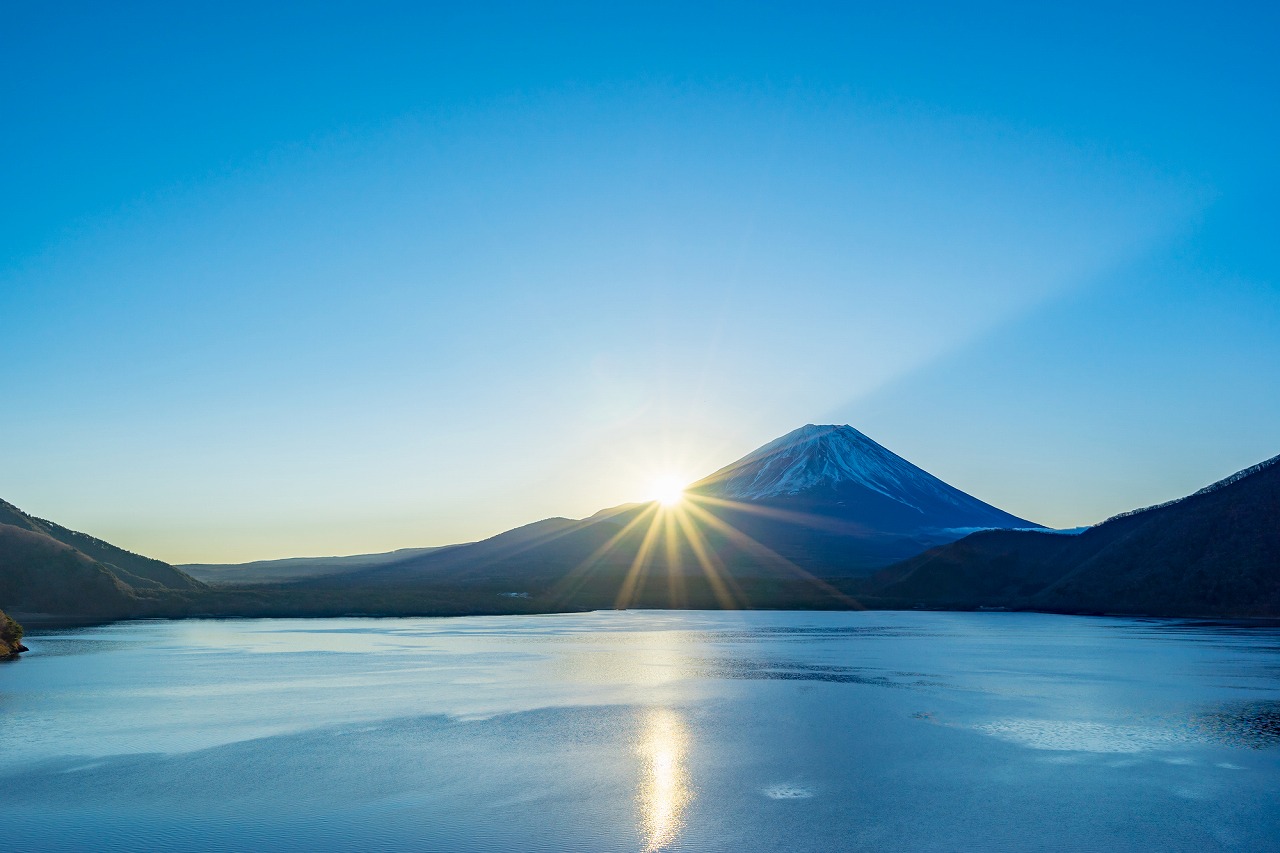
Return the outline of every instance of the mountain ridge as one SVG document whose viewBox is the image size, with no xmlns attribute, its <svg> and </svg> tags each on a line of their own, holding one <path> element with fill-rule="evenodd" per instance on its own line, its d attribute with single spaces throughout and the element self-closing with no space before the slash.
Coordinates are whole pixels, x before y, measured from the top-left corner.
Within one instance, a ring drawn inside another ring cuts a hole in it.
<svg viewBox="0 0 1280 853">
<path fill-rule="evenodd" d="M 7 501 L 0 500 L 0 523 L 33 531 L 50 537 L 129 577 L 133 581 L 132 585 L 160 589 L 164 588 L 194 590 L 204 586 L 199 581 L 168 563 L 131 552 L 85 533 L 69 529 L 50 521 L 28 514 Z"/>
<path fill-rule="evenodd" d="M 214 585 L 258 584 L 288 582 L 388 564 L 456 545 L 401 548 L 393 551 L 342 556 L 292 557 L 223 564 L 219 563 L 203 563 L 181 564 L 174 567 L 204 583 Z"/>
<path fill-rule="evenodd" d="M 707 550 L 722 560 L 729 576 L 774 576 L 783 571 L 843 577 L 863 575 L 936 544 L 959 538 L 974 527 L 1037 526 L 960 491 L 906 461 L 848 425 L 805 425 L 760 447 L 686 488 L 684 502 L 664 517 L 697 521 Z M 410 584 L 417 580 L 500 578 L 509 583 L 550 583 L 550 576 L 597 561 L 596 573 L 625 576 L 642 557 L 653 562 L 655 573 L 686 575 L 699 570 L 698 544 L 682 540 L 677 525 L 658 535 L 662 545 L 645 545 L 644 526 L 632 530 L 657 504 L 641 503 L 603 509 L 583 520 L 547 519 L 471 544 L 380 566 L 347 578 L 333 575 L 317 583 L 369 582 Z"/>
<path fill-rule="evenodd" d="M 608 507 L 585 519 L 547 518 L 474 543 L 350 558 L 299 558 L 264 562 L 262 569 L 285 572 L 260 583 L 210 587 L 174 567 L 34 517 L 0 501 L 0 605 L 24 618 L 50 612 L 71 619 L 207 616 L 449 615 L 554 612 L 624 606 L 652 607 L 815 609 L 875 608 L 1008 609 L 1210 617 L 1280 617 L 1280 456 L 1241 470 L 1183 498 L 1119 515 L 1070 536 L 1024 526 L 1029 523 L 956 490 L 849 427 L 809 425 L 778 438 L 694 484 L 684 502 L 669 507 L 653 502 Z M 971 532 L 959 527 L 937 528 L 975 513 L 1010 525 Z M 345 571 L 318 577 L 302 576 L 327 560 Z M 735 478 L 746 490 L 715 490 Z"/>
<path fill-rule="evenodd" d="M 1153 615 L 1280 616 L 1280 457 L 1272 457 L 1179 499 L 1117 515 L 1074 536 L 1056 536 L 1040 531 L 984 531 L 925 552 L 887 568 L 872 579 L 874 595 L 909 606 L 956 607 L 990 606 L 1072 612 L 1126 612 Z"/>
<path fill-rule="evenodd" d="M 27 514 L 12 504 L 0 499 L 0 604 L 14 612 L 72 614 L 99 617 L 135 615 L 168 607 L 181 596 L 199 595 L 208 588 L 200 581 L 166 563 L 130 552 L 97 538 Z"/>
</svg>

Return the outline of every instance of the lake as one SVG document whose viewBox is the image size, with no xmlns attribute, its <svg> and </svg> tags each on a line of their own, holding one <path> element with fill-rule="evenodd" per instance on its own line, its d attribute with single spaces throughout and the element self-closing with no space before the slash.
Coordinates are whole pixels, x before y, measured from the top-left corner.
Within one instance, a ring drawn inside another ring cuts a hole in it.
<svg viewBox="0 0 1280 853">
<path fill-rule="evenodd" d="M 0 833 L 10 850 L 539 851 L 1280 850 L 1280 630 L 1143 620 L 1004 613 L 849 612 L 833 613 L 618 611 L 530 617 L 142 622 L 32 633 L 29 656 L 0 668 L 0 784 L 5 792 Z"/>
</svg>

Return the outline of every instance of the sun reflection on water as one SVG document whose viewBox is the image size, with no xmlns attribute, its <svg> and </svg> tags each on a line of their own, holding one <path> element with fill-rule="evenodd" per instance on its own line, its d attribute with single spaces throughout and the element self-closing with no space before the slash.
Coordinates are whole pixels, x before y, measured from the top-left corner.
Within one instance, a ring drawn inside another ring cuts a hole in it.
<svg viewBox="0 0 1280 853">
<path fill-rule="evenodd" d="M 640 821 L 646 851 L 656 851 L 668 846 L 677 838 L 683 826 L 683 814 L 693 795 L 688 783 L 686 757 L 688 737 L 687 728 L 678 714 L 670 709 L 660 708 L 650 711 L 637 749 L 643 763 L 638 798 Z"/>
</svg>

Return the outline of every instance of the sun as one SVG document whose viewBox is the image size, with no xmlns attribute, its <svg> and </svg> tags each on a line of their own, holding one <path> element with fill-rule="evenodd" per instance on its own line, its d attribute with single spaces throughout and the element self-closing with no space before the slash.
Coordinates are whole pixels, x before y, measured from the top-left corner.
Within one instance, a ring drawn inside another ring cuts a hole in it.
<svg viewBox="0 0 1280 853">
<path fill-rule="evenodd" d="M 655 479 L 651 485 L 649 492 L 649 499 L 657 502 L 665 507 L 672 507 L 680 503 L 684 497 L 684 490 L 687 484 L 683 479 L 669 475 Z"/>
</svg>

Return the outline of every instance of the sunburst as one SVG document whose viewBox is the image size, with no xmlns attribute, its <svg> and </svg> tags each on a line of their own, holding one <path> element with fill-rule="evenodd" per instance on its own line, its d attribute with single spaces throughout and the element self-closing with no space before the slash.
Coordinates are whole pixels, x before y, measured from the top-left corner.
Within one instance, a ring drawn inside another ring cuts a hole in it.
<svg viewBox="0 0 1280 853">
<path fill-rule="evenodd" d="M 613 605 L 622 610 L 642 599 L 652 578 L 666 588 L 670 607 L 687 607 L 687 579 L 701 576 L 719 608 L 740 609 L 752 606 L 751 602 L 726 565 L 726 549 L 744 556 L 773 574 L 801 582 L 840 602 L 841 606 L 861 609 L 861 604 L 838 589 L 757 540 L 729 522 L 727 515 L 752 515 L 829 532 L 856 534 L 858 526 L 826 517 L 724 499 L 701 493 L 700 488 L 689 488 L 686 480 L 672 475 L 653 479 L 646 503 L 622 509 L 627 521 L 580 563 L 565 573 L 554 586 L 551 598 L 560 603 L 567 602 L 600 570 L 610 566 L 622 571 Z M 626 553 L 625 564 L 618 561 Z"/>
<path fill-rule="evenodd" d="M 674 475 L 665 475 L 655 479 L 650 488 L 649 499 L 657 502 L 665 507 L 673 507 L 681 503 L 683 499 L 687 481 Z"/>
</svg>

